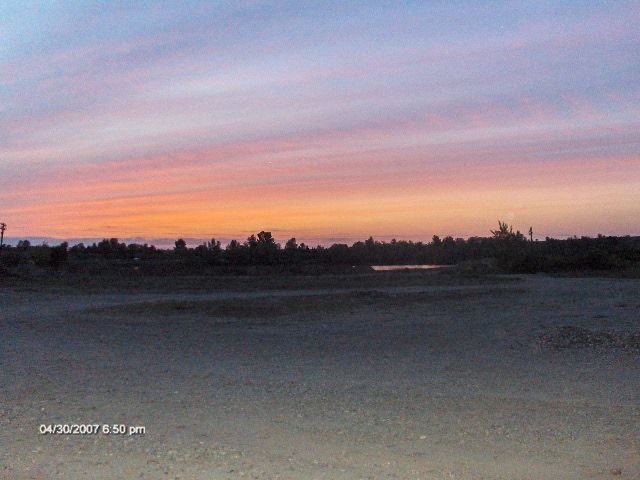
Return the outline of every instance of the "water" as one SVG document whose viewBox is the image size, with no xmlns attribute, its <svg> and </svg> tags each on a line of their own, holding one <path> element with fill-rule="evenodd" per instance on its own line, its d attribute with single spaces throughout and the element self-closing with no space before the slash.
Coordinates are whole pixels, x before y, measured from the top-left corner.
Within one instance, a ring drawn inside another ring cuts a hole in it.
<svg viewBox="0 0 640 480">
<path fill-rule="evenodd" d="M 375 271 L 383 271 L 402 270 L 406 269 L 417 270 L 431 269 L 442 268 L 449 268 L 453 265 L 438 265 L 424 264 L 422 265 L 395 265 L 373 266 L 370 267 Z"/>
</svg>

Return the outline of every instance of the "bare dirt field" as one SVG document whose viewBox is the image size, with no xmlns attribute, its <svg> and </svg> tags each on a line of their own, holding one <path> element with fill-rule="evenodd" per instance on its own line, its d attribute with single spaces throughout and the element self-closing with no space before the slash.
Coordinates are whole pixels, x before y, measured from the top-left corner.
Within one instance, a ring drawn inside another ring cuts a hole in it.
<svg viewBox="0 0 640 480">
<path fill-rule="evenodd" d="M 89 281 L 85 284 L 3 283 L 0 289 L 0 479 L 240 479 L 640 479 L 640 351 L 636 344 L 640 323 L 640 280 L 603 278 L 501 277 L 467 277 L 429 272 L 420 274 L 400 273 L 309 278 L 198 279 L 117 283 Z M 124 435 L 103 432 L 83 435 L 40 434 L 40 425 L 121 425 L 146 428 Z"/>
</svg>

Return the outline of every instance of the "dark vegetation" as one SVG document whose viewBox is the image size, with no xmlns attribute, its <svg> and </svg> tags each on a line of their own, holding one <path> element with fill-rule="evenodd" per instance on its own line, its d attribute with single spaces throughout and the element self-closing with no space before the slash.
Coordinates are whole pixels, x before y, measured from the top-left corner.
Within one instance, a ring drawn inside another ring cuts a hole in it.
<svg viewBox="0 0 640 480">
<path fill-rule="evenodd" d="M 368 272 L 371 265 L 401 265 L 417 264 L 460 265 L 469 270 L 518 273 L 553 272 L 561 273 L 637 271 L 640 266 L 640 237 L 620 237 L 606 236 L 574 238 L 563 240 L 547 238 L 543 241 L 533 241 L 501 221 L 490 237 L 473 237 L 466 239 L 434 236 L 429 243 L 406 241 L 379 242 L 372 238 L 349 245 L 336 243 L 330 247 L 310 247 L 291 238 L 283 246 L 276 242 L 271 233 L 263 231 L 241 242 L 234 240 L 224 247 L 215 239 L 190 249 L 182 239 L 177 240 L 173 249 L 159 249 L 151 245 L 125 244 L 113 238 L 89 245 L 78 244 L 70 247 L 66 242 L 56 246 L 41 245 L 35 246 L 24 240 L 14 247 L 5 246 L 0 261 L 3 277 L 31 267 L 49 271 L 91 274 L 107 273 L 133 275 L 194 275 L 207 274 L 222 275 L 233 274 L 237 275 L 282 273 L 303 274 L 335 274 Z"/>
<path fill-rule="evenodd" d="M 358 290 L 341 293 L 298 295 L 286 296 L 287 295 L 220 299 L 160 300 L 96 307 L 86 310 L 92 314 L 103 314 L 109 317 L 115 315 L 123 315 L 130 320 L 138 318 L 143 321 L 160 317 L 164 320 L 174 314 L 181 320 L 187 315 L 207 316 L 218 320 L 226 318 L 242 319 L 253 318 L 271 320 L 276 317 L 305 314 L 301 319 L 306 319 L 331 312 L 353 312 L 374 307 L 376 311 L 395 311 L 399 308 L 411 305 L 429 305 L 435 308 L 439 305 L 447 305 L 452 301 L 469 299 L 505 297 L 525 292 L 516 286 L 485 286 L 477 285 L 481 288 L 456 290 L 391 293 L 373 290 Z"/>
</svg>

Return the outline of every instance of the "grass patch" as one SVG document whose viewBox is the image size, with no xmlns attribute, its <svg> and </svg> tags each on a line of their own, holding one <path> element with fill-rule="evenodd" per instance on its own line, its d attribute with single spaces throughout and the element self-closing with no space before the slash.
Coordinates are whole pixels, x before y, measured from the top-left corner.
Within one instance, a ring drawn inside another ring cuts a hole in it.
<svg viewBox="0 0 640 480">
<path fill-rule="evenodd" d="M 324 313 L 346 311 L 355 311 L 363 309 L 392 310 L 406 307 L 411 305 L 445 303 L 475 299 L 482 297 L 499 297 L 523 292 L 523 289 L 509 287 L 505 288 L 480 288 L 409 293 L 389 293 L 372 290 L 367 290 L 333 294 L 283 296 L 272 296 L 207 300 L 166 300 L 131 303 L 89 309 L 89 313 L 109 315 L 144 316 L 172 316 L 193 315 L 209 317 L 234 318 L 271 318 L 292 315 L 320 315 Z"/>
<path fill-rule="evenodd" d="M 365 289 L 391 287 L 420 286 L 493 285 L 518 282 L 519 278 L 484 274 L 468 274 L 451 271 L 393 271 L 358 274 L 303 276 L 283 275 L 261 276 L 214 276 L 206 275 L 184 276 L 141 276 L 89 275 L 62 273 L 56 276 L 52 275 L 37 277 L 5 278 L 0 280 L 0 286 L 32 291 L 43 290 L 58 292 L 63 294 L 110 293 L 197 293 L 227 291 L 247 292 L 265 290 Z"/>
</svg>

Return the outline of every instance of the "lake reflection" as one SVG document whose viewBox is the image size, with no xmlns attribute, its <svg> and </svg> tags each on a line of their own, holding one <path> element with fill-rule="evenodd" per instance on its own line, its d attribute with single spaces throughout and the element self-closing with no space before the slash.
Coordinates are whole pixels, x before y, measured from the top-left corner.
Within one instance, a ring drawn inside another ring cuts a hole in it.
<svg viewBox="0 0 640 480">
<path fill-rule="evenodd" d="M 389 271 L 393 270 L 416 269 L 416 270 L 423 269 L 449 268 L 453 265 L 438 265 L 424 264 L 422 265 L 395 265 L 373 266 L 370 267 L 375 271 Z"/>
</svg>

